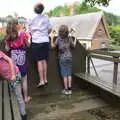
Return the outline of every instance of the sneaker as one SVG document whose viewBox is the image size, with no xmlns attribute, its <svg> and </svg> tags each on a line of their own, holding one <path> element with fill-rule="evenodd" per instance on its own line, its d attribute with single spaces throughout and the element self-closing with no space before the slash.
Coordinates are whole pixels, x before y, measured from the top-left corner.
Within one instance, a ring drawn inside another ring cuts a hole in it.
<svg viewBox="0 0 120 120">
<path fill-rule="evenodd" d="M 63 94 L 68 95 L 69 94 L 68 91 L 69 90 L 63 89 L 62 92 Z"/>
<path fill-rule="evenodd" d="M 72 94 L 72 90 L 68 90 L 68 94 L 71 95 Z"/>
</svg>

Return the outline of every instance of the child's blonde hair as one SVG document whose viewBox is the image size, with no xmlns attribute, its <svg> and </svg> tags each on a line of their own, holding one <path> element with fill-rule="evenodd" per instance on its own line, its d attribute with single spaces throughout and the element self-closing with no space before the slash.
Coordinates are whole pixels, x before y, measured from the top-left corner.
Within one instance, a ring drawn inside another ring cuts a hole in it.
<svg viewBox="0 0 120 120">
<path fill-rule="evenodd" d="M 68 26 L 66 25 L 61 25 L 59 28 L 59 32 L 58 33 L 61 38 L 65 38 L 68 37 L 69 31 Z"/>
</svg>

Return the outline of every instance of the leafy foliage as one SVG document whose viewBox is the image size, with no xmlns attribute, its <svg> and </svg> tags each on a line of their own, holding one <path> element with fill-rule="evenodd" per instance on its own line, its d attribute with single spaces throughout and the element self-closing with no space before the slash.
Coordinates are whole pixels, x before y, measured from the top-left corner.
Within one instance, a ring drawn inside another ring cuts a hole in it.
<svg viewBox="0 0 120 120">
<path fill-rule="evenodd" d="M 104 12 L 104 13 L 106 17 L 106 19 L 109 25 L 112 26 L 110 25 L 115 25 L 120 24 L 120 20 L 119 16 L 117 16 L 111 13 L 108 13 Z"/>
<path fill-rule="evenodd" d="M 109 29 L 110 35 L 112 39 L 111 44 L 118 45 L 120 45 L 120 25 L 115 25 L 117 26 L 110 26 Z"/>
<path fill-rule="evenodd" d="M 47 14 L 50 16 L 69 16 L 71 13 L 70 9 L 71 10 L 70 6 L 65 5 L 63 6 L 59 6 L 55 8 L 54 9 L 49 11 Z M 74 5 L 75 14 L 80 14 L 92 12 L 96 12 L 100 10 L 99 9 L 95 7 L 91 7 L 91 6 L 84 3 L 81 4 L 78 2 L 75 4 Z"/>
<path fill-rule="evenodd" d="M 70 8 L 66 5 L 62 6 L 58 6 L 54 9 L 49 11 L 47 14 L 50 16 L 59 16 L 66 15 L 66 16 L 70 15 Z"/>
<path fill-rule="evenodd" d="M 76 3 L 74 7 L 75 7 L 76 14 L 82 14 L 87 13 L 100 11 L 101 10 L 95 7 L 92 7 L 84 3 L 80 4 L 81 3 L 77 3 L 77 5 Z"/>
<path fill-rule="evenodd" d="M 88 3 L 92 6 L 97 5 L 95 4 L 106 6 L 108 6 L 110 1 L 112 0 L 84 0 L 85 3 Z"/>
</svg>

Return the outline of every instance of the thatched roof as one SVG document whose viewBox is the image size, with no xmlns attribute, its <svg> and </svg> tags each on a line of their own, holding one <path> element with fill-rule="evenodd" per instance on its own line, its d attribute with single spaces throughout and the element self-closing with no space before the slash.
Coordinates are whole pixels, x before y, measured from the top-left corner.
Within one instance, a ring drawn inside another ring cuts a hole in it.
<svg viewBox="0 0 120 120">
<path fill-rule="evenodd" d="M 59 26 L 63 24 L 68 25 L 68 26 L 71 31 L 72 28 L 73 32 L 72 34 L 78 39 L 85 39 L 90 40 L 92 39 L 97 27 L 102 19 L 103 21 L 104 27 L 107 35 L 109 38 L 109 35 L 106 25 L 104 18 L 103 12 L 99 11 L 101 12 L 96 12 L 85 14 L 71 16 L 55 17 L 51 17 L 50 20 L 53 27 L 53 31 L 54 29 L 57 33 Z"/>
</svg>

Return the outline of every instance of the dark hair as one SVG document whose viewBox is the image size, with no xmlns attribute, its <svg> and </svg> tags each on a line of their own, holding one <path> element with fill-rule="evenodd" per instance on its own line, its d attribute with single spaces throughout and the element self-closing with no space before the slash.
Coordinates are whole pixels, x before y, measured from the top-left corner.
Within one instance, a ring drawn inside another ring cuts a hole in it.
<svg viewBox="0 0 120 120">
<path fill-rule="evenodd" d="M 65 38 L 68 37 L 69 31 L 68 26 L 66 25 L 61 25 L 59 28 L 59 32 L 58 33 L 61 38 Z"/>
<path fill-rule="evenodd" d="M 5 52 L 5 45 L 4 40 L 0 40 L 0 50 L 4 52 Z"/>
<path fill-rule="evenodd" d="M 36 6 L 35 4 L 34 11 L 36 14 L 41 14 L 42 13 L 44 9 L 44 5 L 41 3 L 38 3 Z"/>
<path fill-rule="evenodd" d="M 17 20 L 14 20 L 10 21 L 7 25 L 6 31 L 6 35 L 5 39 L 10 41 L 14 41 L 18 36 L 18 33 L 16 25 L 18 25 L 18 21 Z"/>
</svg>

